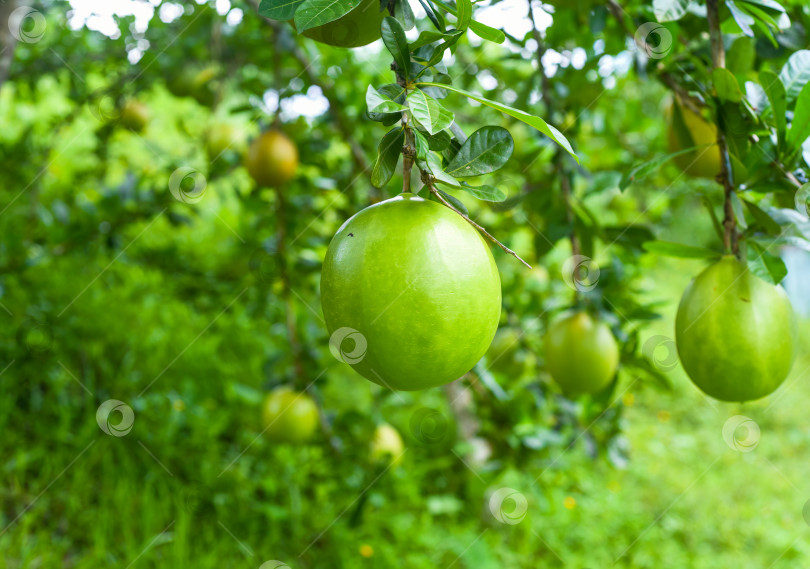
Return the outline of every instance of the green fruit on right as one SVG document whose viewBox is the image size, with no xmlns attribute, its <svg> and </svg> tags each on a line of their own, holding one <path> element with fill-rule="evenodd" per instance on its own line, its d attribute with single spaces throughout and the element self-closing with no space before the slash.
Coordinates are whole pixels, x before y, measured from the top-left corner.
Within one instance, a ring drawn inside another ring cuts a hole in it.
<svg viewBox="0 0 810 569">
<path fill-rule="evenodd" d="M 383 18 L 388 14 L 387 10 L 380 10 L 380 0 L 362 0 L 360 4 L 341 18 L 320 26 L 303 31 L 303 35 L 322 43 L 338 47 L 351 48 L 363 46 L 375 41 L 381 37 L 381 26 Z"/>
<path fill-rule="evenodd" d="M 124 105 L 121 112 L 120 120 L 122 125 L 128 129 L 137 132 L 143 131 L 149 121 L 150 115 L 149 109 L 145 104 L 135 100 L 129 100 Z"/>
<path fill-rule="evenodd" d="M 797 352 L 797 339 L 796 318 L 787 295 L 781 287 L 765 282 L 750 272 L 745 265 L 732 256 L 726 256 L 699 274 L 686 289 L 681 300 L 676 317 L 676 342 L 682 365 L 692 381 L 707 394 L 722 401 L 742 402 L 762 398 L 777 389 L 788 376 Z"/>
<path fill-rule="evenodd" d="M 717 130 L 715 126 L 676 99 L 675 103 L 668 108 L 669 122 L 668 142 L 670 152 L 676 152 L 697 146 L 702 147 L 674 157 L 674 161 L 683 172 L 690 176 L 713 179 L 721 172 L 721 164 L 720 151 L 716 144 L 717 138 Z"/>
<path fill-rule="evenodd" d="M 245 161 L 249 173 L 258 186 L 275 187 L 283 185 L 294 177 L 298 164 L 298 150 L 293 141 L 280 131 L 274 130 L 269 130 L 255 139 L 249 148 Z"/>
<path fill-rule="evenodd" d="M 306 393 L 298 393 L 287 387 L 279 387 L 270 393 L 265 399 L 262 405 L 262 414 L 265 427 L 264 435 L 275 442 L 284 442 L 301 443 L 310 439 L 318 428 L 319 422 L 318 409 L 313 399 Z"/>
<path fill-rule="evenodd" d="M 383 423 L 376 428 L 370 447 L 370 457 L 372 462 L 386 463 L 394 465 L 400 462 L 404 449 L 404 443 L 398 431 L 389 424 Z"/>
<path fill-rule="evenodd" d="M 616 340 L 607 324 L 593 319 L 587 312 L 573 312 L 554 322 L 545 334 L 545 360 L 548 371 L 566 396 L 573 397 L 585 394 L 595 394 L 606 388 L 614 378 L 619 365 L 619 350 Z"/>
</svg>

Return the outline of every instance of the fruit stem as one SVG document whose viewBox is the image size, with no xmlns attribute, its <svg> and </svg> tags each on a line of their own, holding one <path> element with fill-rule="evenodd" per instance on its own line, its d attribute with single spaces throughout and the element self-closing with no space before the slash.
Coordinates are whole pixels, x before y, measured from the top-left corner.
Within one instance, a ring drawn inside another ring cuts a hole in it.
<svg viewBox="0 0 810 569">
<path fill-rule="evenodd" d="M 735 190 L 733 178 L 733 172 L 725 136 L 723 121 L 717 120 L 717 143 L 721 157 L 721 171 L 717 180 L 724 186 L 724 217 L 723 221 L 724 233 L 724 246 L 727 251 L 731 251 L 734 255 L 739 257 L 739 245 L 737 237 L 736 222 L 732 205 L 732 200 Z M 725 53 L 720 25 L 718 0 L 707 0 L 707 18 L 709 26 L 712 60 L 713 68 L 725 68 Z"/>
<path fill-rule="evenodd" d="M 414 147 L 414 137 L 411 129 L 408 125 L 407 118 L 403 115 L 402 121 L 405 137 L 404 144 L 402 149 L 403 159 L 403 188 L 402 193 L 407 193 L 411 191 L 411 174 L 414 162 L 414 156 L 415 152 Z"/>
<path fill-rule="evenodd" d="M 506 246 L 493 236 L 483 227 L 475 222 L 462 212 L 451 205 L 435 188 L 432 183 L 428 183 L 427 185 L 431 193 L 444 205 L 455 212 L 463 218 L 480 232 L 487 238 L 498 246 L 507 253 L 513 256 L 530 269 L 533 268 L 515 252 Z"/>
</svg>

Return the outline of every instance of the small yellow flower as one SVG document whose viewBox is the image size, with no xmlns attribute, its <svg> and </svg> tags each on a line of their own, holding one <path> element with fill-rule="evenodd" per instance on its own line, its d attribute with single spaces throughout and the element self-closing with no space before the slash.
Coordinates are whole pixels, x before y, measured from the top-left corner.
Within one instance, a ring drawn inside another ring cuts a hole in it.
<svg viewBox="0 0 810 569">
<path fill-rule="evenodd" d="M 184 402 L 181 399 L 177 399 L 173 401 L 173 408 L 177 411 L 181 411 L 185 410 L 186 406 Z"/>
<path fill-rule="evenodd" d="M 623 396 L 622 401 L 623 399 L 623 404 L 628 407 L 633 406 L 635 402 L 635 397 L 633 393 L 627 393 Z"/>
<path fill-rule="evenodd" d="M 576 502 L 575 498 L 569 496 L 564 499 L 564 506 L 565 508 L 570 510 L 575 508 L 576 506 Z"/>
<path fill-rule="evenodd" d="M 373 555 L 374 551 L 372 547 L 368 544 L 364 544 L 359 548 L 359 552 L 361 556 L 365 558 L 369 558 Z"/>
<path fill-rule="evenodd" d="M 660 422 L 666 422 L 670 420 L 671 416 L 670 412 L 666 410 L 660 410 L 657 415 Z"/>
</svg>

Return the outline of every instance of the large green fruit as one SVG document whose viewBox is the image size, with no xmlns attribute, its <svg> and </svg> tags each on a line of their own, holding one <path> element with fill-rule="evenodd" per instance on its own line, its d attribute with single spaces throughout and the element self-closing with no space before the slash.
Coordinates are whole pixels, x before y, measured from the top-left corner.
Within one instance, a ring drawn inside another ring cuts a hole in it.
<svg viewBox="0 0 810 569">
<path fill-rule="evenodd" d="M 681 300 L 676 319 L 676 343 L 682 364 L 692 381 L 708 395 L 723 401 L 747 401 L 761 398 L 773 392 L 787 378 L 797 351 L 796 319 L 788 297 L 781 287 L 772 285 L 753 275 L 746 266 L 731 256 L 726 256 L 699 274 L 686 289 Z"/>
<path fill-rule="evenodd" d="M 713 179 L 721 172 L 720 151 L 716 145 L 717 131 L 715 126 L 693 111 L 676 100 L 675 104 L 671 104 L 668 110 L 669 120 L 669 126 L 668 139 L 670 152 L 676 152 L 696 146 L 703 146 L 693 151 L 676 156 L 674 160 L 680 169 L 689 176 Z"/>
<path fill-rule="evenodd" d="M 337 232 L 326 253 L 321 280 L 322 303 L 332 351 L 370 381 L 397 390 L 419 390 L 448 383 L 464 375 L 486 352 L 496 331 L 501 307 L 500 278 L 489 247 L 473 227 L 449 208 L 410 194 L 403 194 L 367 208 L 349 219 Z"/>
<path fill-rule="evenodd" d="M 319 42 L 338 47 L 352 48 L 366 45 L 380 38 L 382 21 L 388 11 L 380 11 L 380 0 L 362 0 L 360 4 L 341 18 L 321 26 L 304 31 L 303 35 Z"/>
<path fill-rule="evenodd" d="M 271 392 L 265 399 L 262 406 L 262 413 L 265 426 L 265 435 L 272 440 L 278 442 L 304 442 L 311 438 L 318 426 L 319 420 L 317 406 L 310 396 L 305 393 L 298 393 L 287 387 L 280 387 Z"/>
<path fill-rule="evenodd" d="M 294 177 L 298 163 L 298 150 L 294 143 L 282 132 L 275 130 L 271 130 L 264 133 L 254 140 L 247 153 L 245 162 L 250 175 L 259 186 L 276 187 L 284 184 Z"/>
<path fill-rule="evenodd" d="M 619 362 L 619 351 L 617 343 L 610 329 L 604 322 L 596 321 L 586 312 L 576 312 L 567 315 L 551 324 L 545 336 L 545 360 L 548 371 L 567 396 L 573 397 L 585 394 L 595 394 L 607 387 L 615 376 Z"/>
</svg>

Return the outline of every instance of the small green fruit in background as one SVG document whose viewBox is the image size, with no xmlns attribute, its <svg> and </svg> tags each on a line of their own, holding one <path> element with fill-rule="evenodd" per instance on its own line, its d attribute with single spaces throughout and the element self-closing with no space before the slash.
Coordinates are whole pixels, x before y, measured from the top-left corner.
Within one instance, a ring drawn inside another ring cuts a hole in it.
<svg viewBox="0 0 810 569">
<path fill-rule="evenodd" d="M 145 128 L 149 120 L 150 116 L 149 108 L 143 103 L 139 101 L 130 99 L 124 105 L 122 109 L 120 119 L 122 126 L 135 132 L 142 132 Z"/>
<path fill-rule="evenodd" d="M 288 387 L 279 387 L 266 396 L 262 406 L 262 415 L 266 430 L 264 434 L 270 439 L 277 442 L 305 442 L 313 436 L 319 424 L 319 418 L 316 404 L 308 394 L 296 392 Z"/>
<path fill-rule="evenodd" d="M 691 380 L 708 395 L 723 401 L 745 401 L 758 399 L 771 393 L 779 387 L 789 374 L 798 349 L 796 318 L 787 295 L 781 287 L 763 281 L 750 272 L 745 265 L 732 256 L 726 256 L 700 273 L 689 285 L 682 296 L 676 318 L 676 342 L 681 362 Z"/>
<path fill-rule="evenodd" d="M 384 423 L 377 426 L 372 439 L 370 447 L 370 455 L 371 461 L 377 463 L 396 464 L 400 462 L 404 449 L 403 441 L 398 431 L 389 424 Z"/>
<path fill-rule="evenodd" d="M 324 261 L 321 279 L 322 305 L 333 353 L 370 381 L 395 390 L 417 390 L 438 386 L 455 380 L 467 373 L 486 352 L 496 331 L 501 309 L 501 295 L 499 274 L 488 245 L 471 225 L 448 207 L 409 194 L 404 194 L 363 209 L 341 227 L 330 244 Z"/>
<path fill-rule="evenodd" d="M 524 367 L 523 362 L 518 361 L 516 358 L 520 342 L 521 333 L 518 329 L 507 326 L 498 329 L 492 343 L 486 353 L 486 358 L 488 369 L 493 372 L 501 374 L 513 378 L 519 377 L 523 372 Z"/>
<path fill-rule="evenodd" d="M 576 312 L 567 315 L 551 324 L 545 336 L 545 360 L 548 371 L 566 396 L 574 397 L 585 394 L 595 394 L 606 388 L 614 378 L 619 364 L 619 351 L 617 343 L 609 327 L 603 322 L 594 320 L 587 312 Z"/>
<path fill-rule="evenodd" d="M 363 46 L 373 42 L 381 37 L 381 26 L 383 18 L 388 14 L 387 10 L 380 10 L 380 0 L 362 0 L 359 5 L 342 17 L 321 26 L 304 31 L 303 35 L 322 43 L 338 47 L 351 48 Z"/>
<path fill-rule="evenodd" d="M 254 140 L 249 149 L 246 158 L 246 166 L 250 175 L 259 186 L 276 187 L 283 185 L 294 177 L 298 164 L 298 151 L 293 141 L 288 138 L 284 133 L 276 130 L 271 130 L 262 134 Z"/>
</svg>

